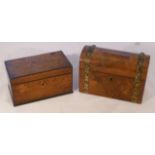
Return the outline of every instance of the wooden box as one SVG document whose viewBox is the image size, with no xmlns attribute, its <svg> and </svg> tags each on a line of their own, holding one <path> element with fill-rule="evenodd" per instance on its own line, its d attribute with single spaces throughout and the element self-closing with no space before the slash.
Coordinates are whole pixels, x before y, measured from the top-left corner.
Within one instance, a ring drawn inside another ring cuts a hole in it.
<svg viewBox="0 0 155 155">
<path fill-rule="evenodd" d="M 13 100 L 15 106 L 42 99 L 48 98 L 50 97 L 73 92 L 72 91 L 72 66 L 63 53 L 63 52 L 59 51 L 58 52 L 54 52 L 40 55 L 22 58 L 13 60 L 9 60 L 5 62 L 6 67 L 10 81 L 10 88 Z"/>
<path fill-rule="evenodd" d="M 79 85 L 81 93 L 82 92 L 87 93 L 104 96 L 108 97 L 113 98 L 129 101 L 137 103 L 141 103 L 142 101 L 143 93 L 149 64 L 150 56 L 146 55 L 143 53 L 138 54 L 119 51 L 101 48 L 99 48 L 95 46 L 85 46 L 83 50 L 82 51 L 80 59 L 80 80 Z"/>
</svg>

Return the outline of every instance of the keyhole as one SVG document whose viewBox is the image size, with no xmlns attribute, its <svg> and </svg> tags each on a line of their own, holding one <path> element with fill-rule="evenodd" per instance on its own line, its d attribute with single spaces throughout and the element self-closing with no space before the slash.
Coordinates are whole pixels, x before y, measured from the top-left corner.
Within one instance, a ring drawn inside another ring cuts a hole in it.
<svg viewBox="0 0 155 155">
<path fill-rule="evenodd" d="M 46 84 L 45 80 L 44 82 L 43 80 L 41 83 L 42 86 L 45 86 Z"/>
<path fill-rule="evenodd" d="M 111 81 L 113 81 L 113 78 L 111 77 L 108 79 Z"/>
</svg>

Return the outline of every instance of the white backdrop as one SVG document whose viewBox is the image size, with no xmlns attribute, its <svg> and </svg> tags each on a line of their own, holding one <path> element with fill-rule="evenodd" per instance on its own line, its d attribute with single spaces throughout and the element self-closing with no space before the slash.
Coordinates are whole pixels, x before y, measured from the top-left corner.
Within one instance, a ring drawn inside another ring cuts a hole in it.
<svg viewBox="0 0 155 155">
<path fill-rule="evenodd" d="M 98 42 L 87 42 L 89 43 L 83 42 L 84 43 L 76 42 L 56 43 L 0 43 L 0 79 L 1 77 L 0 84 L 0 112 L 155 112 L 155 79 L 154 81 L 155 73 L 155 43 L 132 43 L 128 42 L 122 43 L 112 43 L 104 42 L 106 43 Z M 134 52 L 144 52 L 151 55 L 151 60 L 149 68 L 148 77 L 146 84 L 143 102 L 141 105 L 108 98 L 98 96 L 83 94 L 78 91 L 78 71 L 79 63 L 78 65 L 80 53 L 84 45 L 91 45 L 93 44 L 102 47 L 109 48 Z M 22 57 L 34 55 L 49 52 L 56 51 L 61 49 L 67 56 L 73 65 L 74 75 L 74 93 L 58 97 L 55 97 L 48 99 L 31 103 L 16 107 L 13 106 L 9 90 L 8 89 L 8 79 L 5 68 L 4 63 L 5 60 L 9 59 Z"/>
</svg>

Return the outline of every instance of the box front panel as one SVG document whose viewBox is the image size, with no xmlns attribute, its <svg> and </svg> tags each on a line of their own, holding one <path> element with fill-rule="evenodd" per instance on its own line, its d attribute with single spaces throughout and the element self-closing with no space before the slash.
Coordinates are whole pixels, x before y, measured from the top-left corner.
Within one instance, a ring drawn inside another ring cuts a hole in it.
<svg viewBox="0 0 155 155">
<path fill-rule="evenodd" d="M 84 70 L 81 70 L 80 73 L 80 91 L 83 92 L 98 95 L 113 98 L 129 101 L 133 101 L 132 100 L 134 93 L 134 79 L 126 77 L 119 76 L 108 74 L 107 74 L 100 72 L 96 72 L 90 71 L 87 78 L 88 86 L 87 90 L 86 92 L 85 85 L 86 80 L 83 78 L 86 78 L 85 75 Z M 144 86 L 144 81 L 142 81 L 141 84 L 141 88 L 137 91 L 139 97 L 137 102 L 140 103 L 142 99 L 143 92 Z"/>
<path fill-rule="evenodd" d="M 64 74 L 66 75 L 57 76 L 49 78 L 36 81 L 34 81 L 26 83 L 15 85 L 12 88 L 13 92 L 13 96 L 14 104 L 17 105 L 23 104 L 29 102 L 46 98 L 59 95 L 68 93 L 72 92 L 72 75 L 70 74 Z"/>
<path fill-rule="evenodd" d="M 133 89 L 133 85 L 134 81 L 132 78 L 121 77 L 113 75 L 107 74 L 96 72 L 90 72 L 89 91 L 89 93 L 94 93 L 92 94 L 100 95 L 113 98 L 121 99 L 130 101 L 132 96 Z"/>
</svg>

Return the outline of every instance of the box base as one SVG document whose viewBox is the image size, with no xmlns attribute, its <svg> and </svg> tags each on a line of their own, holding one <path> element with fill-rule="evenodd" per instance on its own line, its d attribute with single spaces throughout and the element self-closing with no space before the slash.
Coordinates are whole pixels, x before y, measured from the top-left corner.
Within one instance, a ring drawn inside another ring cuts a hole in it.
<svg viewBox="0 0 155 155">
<path fill-rule="evenodd" d="M 27 104 L 31 104 L 31 103 L 43 100 L 48 99 L 55 97 L 61 96 L 73 93 L 73 90 L 70 91 L 62 94 L 58 94 L 53 96 L 48 97 L 44 97 L 37 99 L 26 102 L 24 102 L 16 103 L 13 98 L 12 90 L 11 89 L 9 85 L 9 88 L 11 96 L 13 103 L 14 106 L 16 106 L 14 107 L 23 105 Z"/>
</svg>

